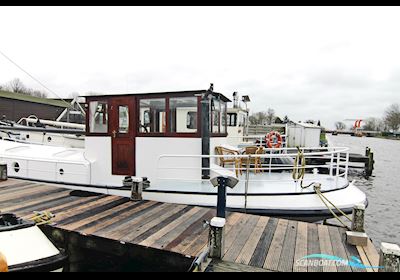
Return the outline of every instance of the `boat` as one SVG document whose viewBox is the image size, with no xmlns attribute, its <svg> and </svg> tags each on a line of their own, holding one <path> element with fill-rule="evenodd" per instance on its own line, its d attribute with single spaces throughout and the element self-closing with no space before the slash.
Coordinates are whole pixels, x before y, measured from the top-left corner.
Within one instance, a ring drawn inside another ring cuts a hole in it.
<svg viewBox="0 0 400 280">
<path fill-rule="evenodd" d="M 0 122 L 1 129 L 0 130 L 0 138 L 14 141 L 52 146 L 62 146 L 72 148 L 84 148 L 84 144 L 85 124 L 70 122 L 71 119 L 78 121 L 85 116 L 85 112 L 80 103 L 84 101 L 76 96 L 71 102 L 70 108 L 66 108 L 57 118 L 55 121 L 51 120 L 39 119 L 36 115 L 31 115 L 20 119 L 16 122 L 8 120 L 3 115 L 3 119 Z"/>
<path fill-rule="evenodd" d="M 17 272 L 62 272 L 67 260 L 67 256 L 55 247 L 39 228 L 32 222 L 23 220 L 18 218 L 13 214 L 3 213 L 0 217 L 0 271 Z"/>
<path fill-rule="evenodd" d="M 348 153 L 348 149 L 344 147 L 322 147 L 294 149 L 286 147 L 263 148 L 262 153 L 255 155 L 243 155 L 244 147 L 228 145 L 227 114 L 227 104 L 232 101 L 224 95 L 209 89 L 174 92 L 140 93 L 132 94 L 87 96 L 85 148 L 74 148 L 38 145 L 4 140 L 0 140 L 0 161 L 7 163 L 9 177 L 52 183 L 71 189 L 132 197 L 132 186 L 124 183 L 130 180 L 137 184 L 144 184 L 142 199 L 163 202 L 215 207 L 217 200 L 217 191 L 210 181 L 213 177 L 224 176 L 235 176 L 240 182 L 227 192 L 227 206 L 229 210 L 280 217 L 288 217 L 304 220 L 322 220 L 333 216 L 332 211 L 327 208 L 311 183 L 320 183 L 322 193 L 340 209 L 346 213 L 351 213 L 353 207 L 358 204 L 368 205 L 366 195 L 347 179 L 348 161 L 340 155 Z M 328 164 L 321 166 L 308 165 L 300 168 L 305 170 L 303 178 L 293 179 L 293 172 L 298 170 L 299 155 L 303 158 L 328 156 L 332 159 Z M 234 152 L 230 154 L 217 154 L 218 146 Z M 223 158 L 230 159 L 234 164 L 230 166 L 220 166 Z M 250 164 L 243 164 L 247 158 Z M 324 168 L 328 172 L 318 172 Z M 305 185 L 311 185 L 307 188 L 301 188 Z"/>
</svg>

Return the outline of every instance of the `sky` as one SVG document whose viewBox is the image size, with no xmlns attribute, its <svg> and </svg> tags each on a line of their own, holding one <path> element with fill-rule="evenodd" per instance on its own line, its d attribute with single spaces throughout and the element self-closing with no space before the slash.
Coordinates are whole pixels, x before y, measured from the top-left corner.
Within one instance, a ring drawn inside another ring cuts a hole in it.
<svg viewBox="0 0 400 280">
<path fill-rule="evenodd" d="M 278 116 L 286 116 L 295 121 L 318 120 L 328 128 L 333 128 L 336 121 L 382 117 L 386 108 L 393 103 L 400 103 L 400 7 L 0 7 L 0 50 L 62 98 L 74 93 L 84 94 L 90 92 L 113 94 L 139 92 L 177 91 L 208 88 L 210 83 L 214 83 L 214 90 L 230 97 L 235 90 L 242 95 L 249 95 L 252 101 L 249 105 L 252 112 L 265 111 L 272 107 Z M 0 85 L 18 77 L 29 87 L 45 90 L 40 85 L 0 55 Z M 50 97 L 58 97 L 49 92 Z"/>
</svg>

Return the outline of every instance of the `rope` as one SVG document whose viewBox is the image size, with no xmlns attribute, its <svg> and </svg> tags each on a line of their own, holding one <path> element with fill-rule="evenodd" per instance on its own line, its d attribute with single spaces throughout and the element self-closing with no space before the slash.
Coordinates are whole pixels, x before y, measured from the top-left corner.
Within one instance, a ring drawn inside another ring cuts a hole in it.
<svg viewBox="0 0 400 280">
<path fill-rule="evenodd" d="M 313 182 L 307 186 L 303 186 L 303 182 L 305 174 L 306 160 L 303 151 L 301 151 L 299 147 L 296 147 L 298 151 L 294 164 L 293 172 L 292 173 L 292 177 L 296 183 L 300 180 L 300 185 L 302 189 L 305 189 L 314 186 L 314 190 L 318 196 L 333 216 L 347 229 L 351 230 L 342 220 L 332 209 L 328 204 L 329 204 L 348 220 L 352 223 L 352 219 L 345 213 L 331 202 L 321 191 L 321 184 L 319 183 Z M 302 166 L 299 168 L 299 164 Z"/>
<path fill-rule="evenodd" d="M 35 225 L 40 225 L 47 224 L 51 223 L 51 220 L 56 216 L 50 212 L 46 211 L 39 212 L 35 211 L 34 212 L 34 216 L 29 219 L 33 221 L 37 224 Z"/>
<path fill-rule="evenodd" d="M 310 187 L 316 183 L 314 182 L 313 182 L 306 186 L 303 186 L 303 182 L 305 174 L 306 166 L 306 160 L 304 154 L 304 152 L 300 150 L 301 149 L 297 146 L 298 153 L 295 159 L 293 168 L 292 175 L 293 180 L 297 183 L 300 179 L 300 185 L 302 189 L 305 189 Z M 299 164 L 301 164 L 301 166 L 299 169 Z"/>
<path fill-rule="evenodd" d="M 351 230 L 340 218 L 329 206 L 326 202 L 328 202 L 334 208 L 343 216 L 349 221 L 352 222 L 352 219 L 345 213 L 331 202 L 321 191 L 321 183 L 320 185 L 319 183 L 314 185 L 314 189 L 317 194 L 321 200 L 325 205 L 334 217 L 345 227 L 349 230 Z"/>
</svg>

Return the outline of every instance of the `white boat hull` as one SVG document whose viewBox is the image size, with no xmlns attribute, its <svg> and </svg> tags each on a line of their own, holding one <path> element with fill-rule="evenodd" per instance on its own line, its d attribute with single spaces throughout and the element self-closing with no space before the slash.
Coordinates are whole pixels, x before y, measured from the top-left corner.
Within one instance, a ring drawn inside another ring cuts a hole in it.
<svg viewBox="0 0 400 280">
<path fill-rule="evenodd" d="M 34 225 L 23 225 L 9 228 L 0 227 L 0 252 L 6 257 L 8 268 L 10 272 L 20 272 L 41 271 L 45 272 L 58 271 L 62 271 L 67 257 L 59 251 L 48 239 L 38 227 Z"/>
</svg>

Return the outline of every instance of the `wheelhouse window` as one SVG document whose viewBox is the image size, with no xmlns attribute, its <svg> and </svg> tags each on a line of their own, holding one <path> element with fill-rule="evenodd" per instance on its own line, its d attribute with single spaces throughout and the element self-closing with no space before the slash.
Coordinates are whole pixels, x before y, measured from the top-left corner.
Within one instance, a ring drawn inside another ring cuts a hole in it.
<svg viewBox="0 0 400 280">
<path fill-rule="evenodd" d="M 211 106 L 210 110 L 211 114 L 211 134 L 218 135 L 222 134 L 226 134 L 227 130 L 227 105 L 226 103 L 221 101 L 214 98 L 211 102 Z"/>
<path fill-rule="evenodd" d="M 173 98 L 169 98 L 169 123 L 170 127 L 169 132 L 174 133 L 196 133 L 198 128 L 197 127 L 198 101 L 197 97 L 175 97 Z"/>
<path fill-rule="evenodd" d="M 211 117 L 212 122 L 211 129 L 212 127 L 211 132 L 215 134 L 219 134 L 220 115 L 221 110 L 220 106 L 220 102 L 217 100 L 213 99 L 211 103 L 211 109 L 212 119 Z"/>
<path fill-rule="evenodd" d="M 93 101 L 89 103 L 89 121 L 90 133 L 107 133 L 108 131 L 108 106 L 107 102 L 101 101 Z"/>
<path fill-rule="evenodd" d="M 237 121 L 237 114 L 235 113 L 228 113 L 228 126 L 232 127 L 236 127 Z"/>
<path fill-rule="evenodd" d="M 166 98 L 154 98 L 152 99 L 140 99 L 139 106 L 140 121 L 139 126 L 139 132 L 144 133 L 166 133 Z"/>
<path fill-rule="evenodd" d="M 227 131 L 227 104 L 225 103 L 220 103 L 221 110 L 220 115 L 220 132 L 221 134 L 225 134 Z"/>
<path fill-rule="evenodd" d="M 119 110 L 118 108 L 119 114 L 119 133 L 123 134 L 127 134 L 129 131 L 129 107 L 127 106 L 119 106 Z"/>
</svg>

